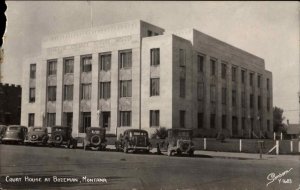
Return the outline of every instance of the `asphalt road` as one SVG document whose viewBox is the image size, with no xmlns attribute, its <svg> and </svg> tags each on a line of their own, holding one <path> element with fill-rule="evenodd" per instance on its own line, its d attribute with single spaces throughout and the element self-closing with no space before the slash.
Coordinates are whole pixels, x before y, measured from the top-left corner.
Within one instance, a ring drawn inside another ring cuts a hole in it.
<svg viewBox="0 0 300 190">
<path fill-rule="evenodd" d="M 164 189 L 203 189 L 207 190 L 212 189 L 245 189 L 249 190 L 254 189 L 283 189 L 300 190 L 300 161 L 266 160 L 251 160 L 227 159 L 215 158 L 202 155 L 197 155 L 193 158 L 187 157 L 169 157 L 164 155 L 146 154 L 126 154 L 121 152 L 107 151 L 103 152 L 97 151 L 85 151 L 81 149 L 50 148 L 46 147 L 34 147 L 15 145 L 0 145 L 0 189 L 90 189 Z M 274 172 L 276 177 L 281 174 L 274 182 L 266 186 L 270 181 L 266 179 L 268 175 Z M 49 178 L 50 182 L 44 181 Z M 278 179 L 281 179 L 280 184 Z"/>
</svg>

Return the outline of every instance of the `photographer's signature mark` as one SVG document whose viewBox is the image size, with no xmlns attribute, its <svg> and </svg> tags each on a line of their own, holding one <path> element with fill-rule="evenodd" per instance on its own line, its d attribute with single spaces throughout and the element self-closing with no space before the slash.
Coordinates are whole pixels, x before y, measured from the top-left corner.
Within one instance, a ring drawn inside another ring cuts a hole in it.
<svg viewBox="0 0 300 190">
<path fill-rule="evenodd" d="M 267 176 L 267 180 L 270 181 L 265 185 L 267 186 L 272 183 L 276 181 L 278 181 L 279 185 L 281 183 L 287 184 L 291 184 L 292 183 L 292 179 L 288 178 L 281 178 L 283 177 L 290 172 L 293 168 L 288 169 L 290 170 L 285 170 L 284 172 L 280 173 L 277 175 L 275 173 L 271 173 Z"/>
</svg>

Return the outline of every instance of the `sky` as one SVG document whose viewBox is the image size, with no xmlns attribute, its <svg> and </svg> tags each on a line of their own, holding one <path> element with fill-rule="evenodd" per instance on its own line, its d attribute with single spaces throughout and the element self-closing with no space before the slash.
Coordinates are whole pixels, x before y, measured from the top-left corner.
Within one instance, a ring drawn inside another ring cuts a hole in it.
<svg viewBox="0 0 300 190">
<path fill-rule="evenodd" d="M 193 28 L 260 57 L 265 60 L 266 69 L 273 73 L 273 104 L 284 109 L 284 116 L 292 123 L 299 123 L 299 106 L 297 94 L 299 90 L 299 59 L 300 53 L 299 46 L 299 2 L 215 2 L 177 1 L 173 2 L 169 1 L 144 1 L 112 1 L 94 1 L 90 3 L 84 1 L 7 1 L 7 25 L 3 48 L 5 53 L 2 68 L 3 83 L 21 84 L 23 58 L 40 54 L 41 48 L 41 41 L 45 36 L 67 32 L 79 29 L 91 27 L 90 5 L 93 11 L 93 25 L 96 26 L 132 20 L 140 19 L 161 27 L 167 31 L 185 28 Z"/>
</svg>

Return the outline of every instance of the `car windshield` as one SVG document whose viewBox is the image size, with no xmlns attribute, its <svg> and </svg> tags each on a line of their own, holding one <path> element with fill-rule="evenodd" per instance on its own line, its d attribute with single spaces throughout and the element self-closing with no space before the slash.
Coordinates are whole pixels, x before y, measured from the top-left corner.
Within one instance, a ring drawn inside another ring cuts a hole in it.
<svg viewBox="0 0 300 190">
<path fill-rule="evenodd" d="M 190 136 L 190 132 L 186 131 L 181 131 L 183 132 L 178 132 L 178 137 L 182 137 L 189 138 Z"/>
<path fill-rule="evenodd" d="M 91 129 L 91 133 L 94 134 L 100 134 L 100 130 L 93 129 L 92 131 Z"/>
<path fill-rule="evenodd" d="M 16 131 L 20 129 L 20 127 L 9 127 L 9 129 L 7 130 L 12 131 Z"/>
<path fill-rule="evenodd" d="M 147 136 L 147 133 L 145 132 L 133 132 L 133 136 Z"/>
<path fill-rule="evenodd" d="M 42 132 L 46 130 L 42 128 L 41 128 L 33 128 L 33 131 L 40 132 Z"/>
<path fill-rule="evenodd" d="M 53 131 L 65 131 L 61 128 L 53 128 Z"/>
</svg>

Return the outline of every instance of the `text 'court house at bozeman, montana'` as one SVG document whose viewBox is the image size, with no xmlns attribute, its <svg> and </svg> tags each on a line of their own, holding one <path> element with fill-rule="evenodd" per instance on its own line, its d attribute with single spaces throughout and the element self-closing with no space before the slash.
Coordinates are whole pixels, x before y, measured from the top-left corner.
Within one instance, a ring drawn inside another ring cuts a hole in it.
<svg viewBox="0 0 300 190">
<path fill-rule="evenodd" d="M 161 28 L 140 20 L 126 22 L 96 27 L 50 36 L 43 39 L 41 55 L 26 59 L 23 64 L 22 103 L 22 110 L 21 123 L 27 126 L 47 126 L 62 125 L 72 127 L 74 136 L 80 136 L 84 134 L 86 127 L 93 126 L 105 127 L 108 133 L 118 133 L 129 128 L 141 128 L 153 133 L 158 127 L 175 128 L 192 128 L 195 134 L 201 134 L 208 137 L 214 137 L 221 131 L 235 137 L 247 137 L 254 136 L 259 137 L 272 135 L 273 130 L 272 101 L 272 73 L 266 70 L 264 60 L 260 58 L 193 29 L 186 29 L 173 32 L 166 32 Z"/>
</svg>

